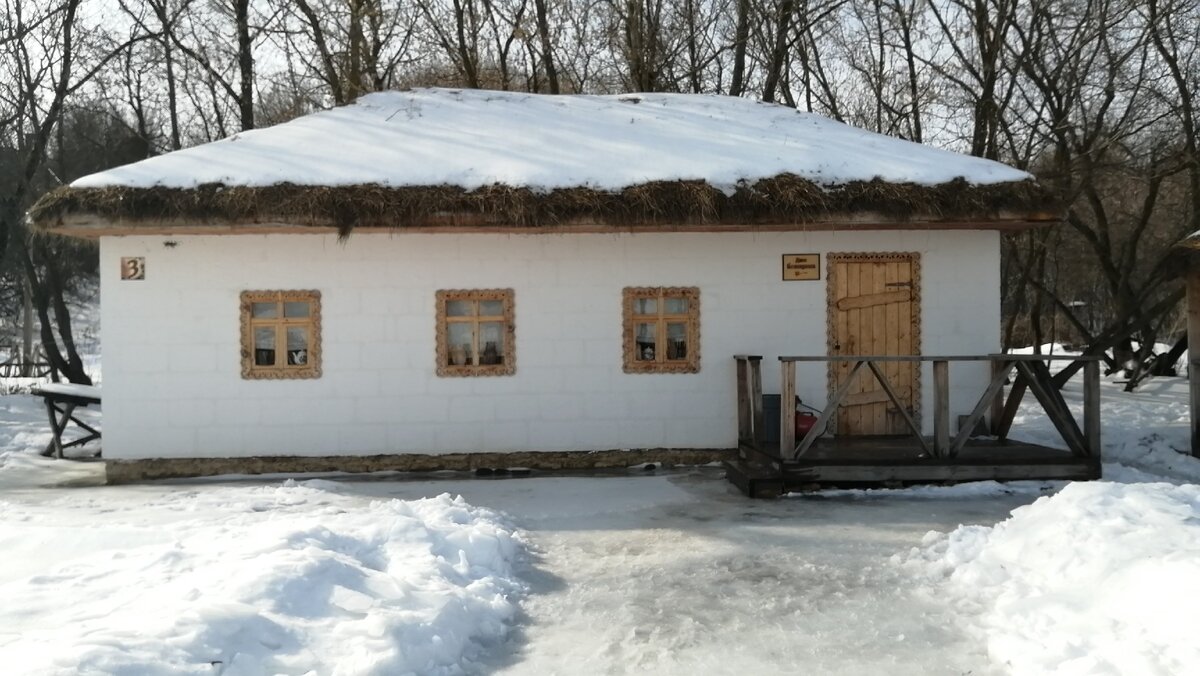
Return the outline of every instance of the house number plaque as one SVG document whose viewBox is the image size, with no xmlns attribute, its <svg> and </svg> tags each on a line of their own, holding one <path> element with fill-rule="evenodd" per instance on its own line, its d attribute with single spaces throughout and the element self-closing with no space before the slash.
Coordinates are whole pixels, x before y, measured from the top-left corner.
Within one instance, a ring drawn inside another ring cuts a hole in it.
<svg viewBox="0 0 1200 676">
<path fill-rule="evenodd" d="M 145 280 L 145 261 L 144 257 L 121 257 L 121 280 Z"/>
<path fill-rule="evenodd" d="M 782 258 L 782 280 L 787 281 L 820 280 L 820 254 L 812 254 L 785 254 Z"/>
</svg>

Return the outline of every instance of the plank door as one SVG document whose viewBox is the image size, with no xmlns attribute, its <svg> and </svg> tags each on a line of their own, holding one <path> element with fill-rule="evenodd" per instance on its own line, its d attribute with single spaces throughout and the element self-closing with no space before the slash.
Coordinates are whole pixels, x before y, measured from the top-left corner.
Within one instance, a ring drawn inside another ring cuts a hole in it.
<svg viewBox="0 0 1200 676">
<path fill-rule="evenodd" d="M 882 253 L 878 254 L 830 254 L 828 266 L 829 355 L 920 355 L 920 322 L 919 253 Z M 838 435 L 898 435 L 910 433 L 898 409 L 865 366 L 839 408 L 836 418 L 836 430 Z M 901 402 L 919 424 L 919 364 L 912 362 L 880 362 L 880 366 Z M 831 362 L 829 375 L 831 395 L 848 375 L 854 363 Z"/>
</svg>

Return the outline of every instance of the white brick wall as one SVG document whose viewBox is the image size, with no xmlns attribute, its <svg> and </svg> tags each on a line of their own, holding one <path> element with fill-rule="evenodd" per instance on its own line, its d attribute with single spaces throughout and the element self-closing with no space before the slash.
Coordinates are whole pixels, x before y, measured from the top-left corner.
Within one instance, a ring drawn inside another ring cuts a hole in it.
<svg viewBox="0 0 1200 676">
<path fill-rule="evenodd" d="M 101 244 L 106 457 L 116 458 L 596 449 L 655 447 L 725 448 L 736 443 L 733 353 L 763 354 L 765 392 L 778 392 L 779 354 L 825 354 L 825 281 L 781 282 L 781 254 L 822 253 L 862 251 L 919 251 L 922 255 L 923 353 L 928 354 L 988 353 L 999 348 L 999 235 L 994 232 L 911 232 L 710 234 L 506 235 L 355 234 L 344 244 L 324 235 L 171 237 L 177 246 L 164 247 L 164 237 L 105 237 Z M 322 292 L 323 376 L 315 380 L 278 381 L 240 379 L 238 292 L 245 289 L 311 289 Z M 514 288 L 516 319 L 516 374 L 510 377 L 437 378 L 434 373 L 434 294 L 438 288 Z M 701 373 L 680 375 L 625 375 L 621 365 L 621 288 L 640 285 L 701 287 Z M 985 364 L 957 364 L 951 368 L 953 414 L 965 413 L 987 380 Z M 819 407 L 825 399 L 824 366 L 800 366 L 799 395 Z M 145 281 L 119 281 L 121 256 L 146 256 Z M 931 374 L 925 369 L 924 424 L 931 428 Z"/>
</svg>

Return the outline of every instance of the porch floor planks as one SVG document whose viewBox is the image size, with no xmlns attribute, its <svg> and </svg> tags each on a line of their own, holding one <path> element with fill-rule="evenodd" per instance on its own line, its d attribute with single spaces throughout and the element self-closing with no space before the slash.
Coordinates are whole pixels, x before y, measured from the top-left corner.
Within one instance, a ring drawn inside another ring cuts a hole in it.
<svg viewBox="0 0 1200 676">
<path fill-rule="evenodd" d="M 777 447 L 758 450 L 742 444 L 737 460 L 725 463 L 729 479 L 750 497 L 772 497 L 789 491 L 841 485 L 870 486 L 990 480 L 1087 480 L 1100 478 L 1100 459 L 1096 457 L 1079 457 L 1066 450 L 1024 442 L 989 438 L 970 438 L 957 457 L 923 457 L 923 451 L 915 439 L 907 437 L 820 438 L 806 454 L 797 460 L 780 461 Z"/>
</svg>

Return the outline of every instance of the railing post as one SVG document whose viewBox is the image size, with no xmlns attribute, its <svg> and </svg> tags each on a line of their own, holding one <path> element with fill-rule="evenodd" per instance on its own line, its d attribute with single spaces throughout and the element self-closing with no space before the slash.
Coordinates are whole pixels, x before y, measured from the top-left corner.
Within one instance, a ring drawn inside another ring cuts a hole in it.
<svg viewBox="0 0 1200 676">
<path fill-rule="evenodd" d="M 1191 451 L 1193 456 L 1200 458 L 1200 349 L 1197 349 L 1197 358 L 1189 357 L 1188 366 L 1189 392 L 1191 429 Z M 1196 340 L 1200 344 L 1200 337 Z"/>
<path fill-rule="evenodd" d="M 935 360 L 932 364 L 934 387 L 934 456 L 939 457 L 944 457 L 948 454 L 950 445 L 949 422 L 950 418 L 949 409 L 949 383 L 948 378 L 949 362 L 944 360 Z"/>
<path fill-rule="evenodd" d="M 753 443 L 756 449 L 762 449 L 763 433 L 763 401 L 762 390 L 761 357 L 757 357 L 749 359 L 750 377 L 750 405 Z"/>
<path fill-rule="evenodd" d="M 992 436 L 998 436 L 1002 418 L 1003 418 L 1005 400 L 1003 387 L 1001 387 L 991 402 L 988 424 L 987 428 Z M 990 361 L 993 379 L 995 378 L 998 372 L 1002 370 L 1008 371 L 1010 368 L 1009 363 L 1000 358 L 994 358 Z"/>
<path fill-rule="evenodd" d="M 748 398 L 748 366 L 746 358 L 735 357 L 736 367 L 736 382 L 738 425 L 738 439 L 739 443 L 750 437 L 751 427 L 751 421 L 750 402 Z"/>
<path fill-rule="evenodd" d="M 1085 445 L 1090 455 L 1099 457 L 1101 449 L 1100 388 L 1100 365 L 1098 360 L 1092 360 L 1085 363 L 1084 368 L 1084 429 Z"/>
<path fill-rule="evenodd" d="M 795 431 L 795 395 L 796 391 L 795 376 L 795 361 L 781 361 L 780 436 L 780 458 L 789 459 L 794 455 L 796 446 Z"/>
<path fill-rule="evenodd" d="M 1191 435 L 1191 448 L 1193 456 L 1200 457 L 1200 350 L 1198 350 L 1198 358 L 1189 358 L 1188 372 L 1190 396 L 1190 413 L 1192 434 Z"/>
</svg>

